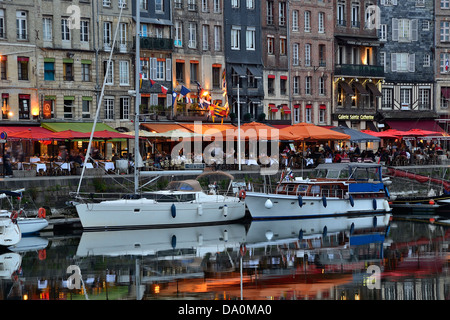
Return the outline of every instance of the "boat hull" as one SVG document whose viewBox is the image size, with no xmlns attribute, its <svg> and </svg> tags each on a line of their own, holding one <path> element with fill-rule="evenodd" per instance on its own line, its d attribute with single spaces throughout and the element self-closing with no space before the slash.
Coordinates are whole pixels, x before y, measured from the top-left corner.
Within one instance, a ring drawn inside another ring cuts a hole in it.
<svg viewBox="0 0 450 320">
<path fill-rule="evenodd" d="M 245 199 L 246 205 L 253 219 L 276 219 L 299 218 L 306 218 L 329 217 L 334 216 L 388 213 L 391 209 L 386 199 L 382 198 L 353 199 L 353 205 L 350 200 L 330 197 L 325 199 L 318 197 L 306 196 L 302 198 L 302 206 L 300 206 L 297 196 L 292 195 L 272 194 L 248 192 Z M 269 199 L 270 203 L 267 203 Z"/>
<path fill-rule="evenodd" d="M 21 234 L 30 234 L 38 232 L 48 226 L 48 222 L 46 219 L 42 218 L 18 218 L 17 221 L 18 224 L 21 232 L 23 233 Z"/>
<path fill-rule="evenodd" d="M 241 201 L 228 201 L 197 203 L 199 202 L 187 202 L 173 203 L 171 202 L 159 203 L 146 199 L 137 199 L 135 200 L 127 200 L 105 201 L 98 203 L 84 203 L 76 205 L 76 209 L 82 225 L 84 229 L 113 228 L 140 228 L 176 226 L 195 225 L 214 223 L 225 223 L 242 219 L 245 215 L 245 203 Z"/>
<path fill-rule="evenodd" d="M 22 235 L 18 225 L 17 224 L 12 222 L 11 219 L 7 218 L 0 218 L 0 246 L 9 246 L 17 244 L 21 239 Z"/>
</svg>

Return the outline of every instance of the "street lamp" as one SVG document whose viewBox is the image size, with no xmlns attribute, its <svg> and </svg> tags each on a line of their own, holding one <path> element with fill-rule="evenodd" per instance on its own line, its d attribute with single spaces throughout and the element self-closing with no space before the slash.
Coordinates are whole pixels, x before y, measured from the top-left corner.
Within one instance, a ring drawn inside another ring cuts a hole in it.
<svg viewBox="0 0 450 320">
<path fill-rule="evenodd" d="M 238 170 L 241 171 L 241 140 L 240 121 L 240 79 L 248 78 L 245 76 L 240 75 L 238 80 L 237 87 L 237 96 L 238 116 L 237 114 L 238 122 L 238 146 L 237 144 L 238 152 Z"/>
</svg>

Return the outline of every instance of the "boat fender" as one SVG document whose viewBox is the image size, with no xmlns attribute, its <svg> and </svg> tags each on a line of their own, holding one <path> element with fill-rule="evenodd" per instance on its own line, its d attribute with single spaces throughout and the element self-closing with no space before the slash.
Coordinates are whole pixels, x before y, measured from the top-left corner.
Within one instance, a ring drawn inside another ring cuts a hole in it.
<svg viewBox="0 0 450 320">
<path fill-rule="evenodd" d="M 349 195 L 349 199 L 348 197 L 351 206 L 354 207 L 354 200 L 352 196 L 353 195 Z"/>
<path fill-rule="evenodd" d="M 46 249 L 42 249 L 38 250 L 38 257 L 40 261 L 41 259 L 41 261 L 46 259 Z"/>
<path fill-rule="evenodd" d="M 177 217 L 176 216 L 176 208 L 175 204 L 172 204 L 171 209 L 171 213 L 173 218 Z"/>
<path fill-rule="evenodd" d="M 38 213 L 38 217 L 41 218 L 45 218 L 46 216 L 46 209 L 42 207 L 40 209 L 39 207 Z"/>
<path fill-rule="evenodd" d="M 389 224 L 386 228 L 385 232 L 385 236 L 387 237 L 390 231 L 390 226 Z"/>
<path fill-rule="evenodd" d="M 327 201 L 325 196 L 322 197 L 323 206 L 326 207 L 327 207 Z"/>
<path fill-rule="evenodd" d="M 246 254 L 247 249 L 245 244 L 241 244 L 240 247 L 240 255 L 243 256 Z"/>
<path fill-rule="evenodd" d="M 303 240 L 303 231 L 304 230 L 300 229 L 298 237 L 298 240 Z"/>
<path fill-rule="evenodd" d="M 201 204 L 199 204 L 198 209 L 198 215 L 201 216 L 202 216 L 203 212 L 203 209 Z"/>
<path fill-rule="evenodd" d="M 224 230 L 223 236 L 224 242 L 228 242 L 228 231 L 226 230 Z"/>
<path fill-rule="evenodd" d="M 355 226 L 353 222 L 352 223 L 350 227 L 350 235 L 352 235 L 354 231 Z"/>
<path fill-rule="evenodd" d="M 177 240 L 176 235 L 172 235 L 171 241 L 171 245 L 174 250 L 176 248 L 176 244 Z"/>
<path fill-rule="evenodd" d="M 390 207 L 388 201 L 386 200 L 384 200 L 383 204 L 385 211 L 389 212 L 390 211 Z"/>
<path fill-rule="evenodd" d="M 377 210 L 377 203 L 376 199 L 373 199 L 373 210 Z"/>
<path fill-rule="evenodd" d="M 376 228 L 377 224 L 377 218 L 375 215 L 373 218 L 373 227 Z"/>
<path fill-rule="evenodd" d="M 273 204 L 271 200 L 269 199 L 267 199 L 265 203 L 265 208 L 270 209 L 273 207 Z"/>
<path fill-rule="evenodd" d="M 245 200 L 246 195 L 246 191 L 243 189 L 242 188 L 239 192 L 239 199 L 241 200 Z"/>
<path fill-rule="evenodd" d="M 323 231 L 323 237 L 326 237 L 327 235 L 327 226 L 324 226 Z"/>
<path fill-rule="evenodd" d="M 223 209 L 223 213 L 224 217 L 227 217 L 228 213 L 228 206 L 226 205 L 224 205 Z"/>
<path fill-rule="evenodd" d="M 301 195 L 299 195 L 298 198 L 298 203 L 301 208 L 303 205 L 303 200 Z"/>
</svg>

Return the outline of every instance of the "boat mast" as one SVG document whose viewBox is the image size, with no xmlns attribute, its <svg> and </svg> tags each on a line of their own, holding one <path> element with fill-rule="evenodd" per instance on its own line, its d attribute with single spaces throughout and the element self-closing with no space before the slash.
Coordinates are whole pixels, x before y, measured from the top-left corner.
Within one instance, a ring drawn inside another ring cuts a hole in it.
<svg viewBox="0 0 450 320">
<path fill-rule="evenodd" d="M 108 62 L 106 68 L 105 74 L 102 87 L 100 96 L 98 100 L 96 113 L 93 124 L 87 150 L 86 149 L 85 159 L 83 165 L 81 174 L 76 194 L 78 196 L 80 191 L 81 185 L 83 179 L 86 166 L 87 163 L 90 158 L 90 153 L 92 145 L 93 138 L 100 112 L 102 101 L 103 100 L 105 87 L 111 65 L 111 61 L 117 37 L 123 10 L 124 6 L 120 6 L 120 11 L 118 20 L 119 22 L 116 27 L 110 51 Z"/>
<path fill-rule="evenodd" d="M 139 121 L 140 113 L 139 115 L 140 99 L 140 91 L 139 93 L 140 85 L 140 29 L 140 0 L 135 0 L 136 16 L 136 27 L 135 46 L 136 50 L 135 57 L 135 89 L 136 93 L 135 98 L 135 118 L 134 122 L 135 126 L 135 140 L 134 163 L 134 193 L 137 194 L 138 192 L 138 185 L 139 181 L 138 176 L 138 160 L 140 159 L 139 152 Z"/>
</svg>

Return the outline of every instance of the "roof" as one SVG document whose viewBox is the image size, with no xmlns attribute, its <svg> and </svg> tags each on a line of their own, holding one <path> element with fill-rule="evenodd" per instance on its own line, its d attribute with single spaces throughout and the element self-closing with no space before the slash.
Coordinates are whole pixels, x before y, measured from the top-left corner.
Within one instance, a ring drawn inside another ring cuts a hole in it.
<svg viewBox="0 0 450 320">
<path fill-rule="evenodd" d="M 168 190 L 179 191 L 203 191 L 199 182 L 195 180 L 185 180 L 183 181 L 173 181 L 169 183 L 166 189 Z"/>
</svg>

